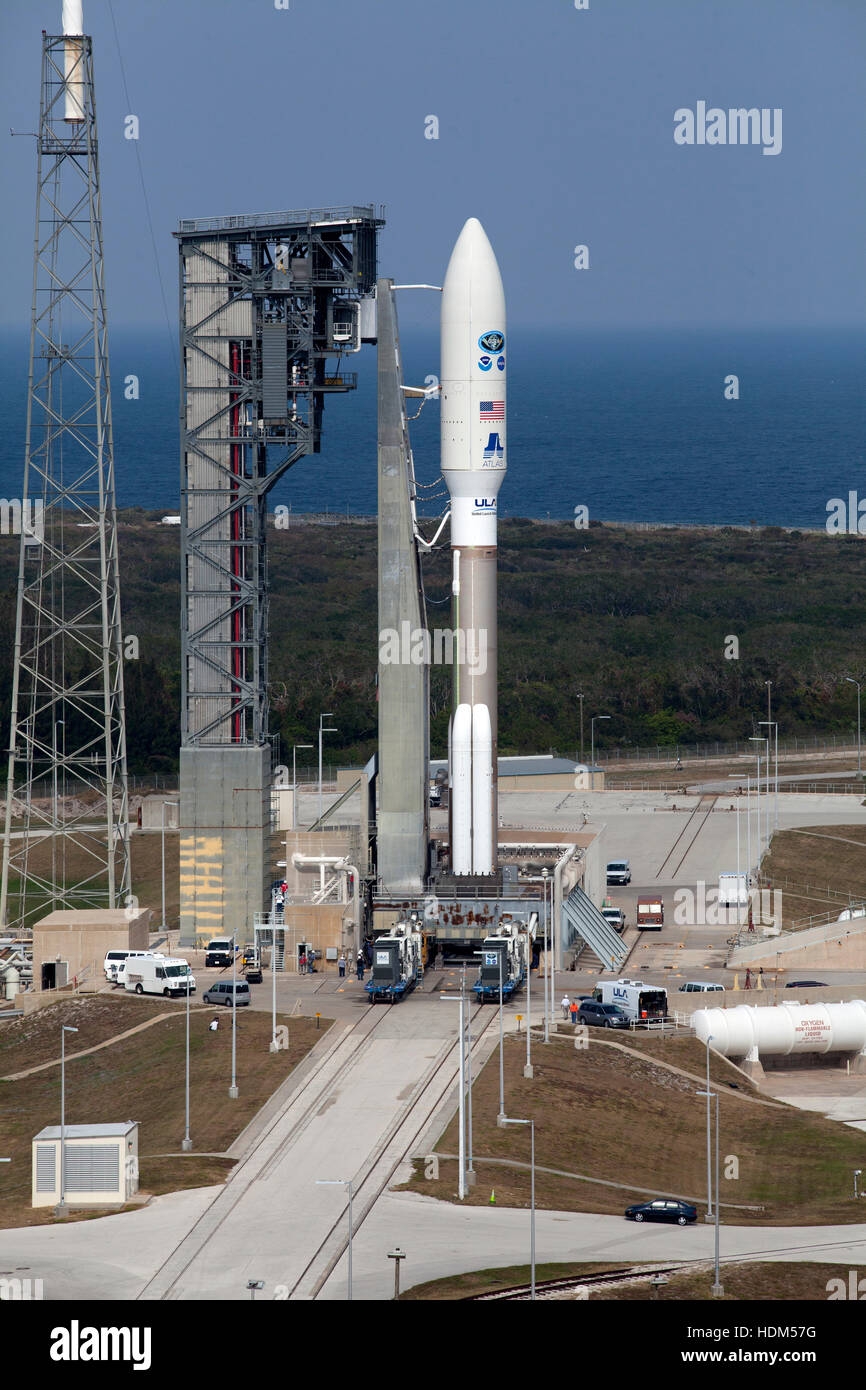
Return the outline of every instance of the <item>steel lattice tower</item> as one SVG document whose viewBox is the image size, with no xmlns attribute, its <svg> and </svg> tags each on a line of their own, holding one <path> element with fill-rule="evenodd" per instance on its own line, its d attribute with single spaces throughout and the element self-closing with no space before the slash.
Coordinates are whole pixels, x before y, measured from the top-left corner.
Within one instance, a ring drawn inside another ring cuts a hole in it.
<svg viewBox="0 0 866 1390">
<path fill-rule="evenodd" d="M 43 37 L 33 290 L 22 512 L 35 520 L 29 530 L 22 521 L 0 916 L 1 923 L 25 928 L 51 908 L 117 908 L 129 902 L 130 868 L 122 642 L 98 155 L 91 38 L 73 32 Z"/>
</svg>

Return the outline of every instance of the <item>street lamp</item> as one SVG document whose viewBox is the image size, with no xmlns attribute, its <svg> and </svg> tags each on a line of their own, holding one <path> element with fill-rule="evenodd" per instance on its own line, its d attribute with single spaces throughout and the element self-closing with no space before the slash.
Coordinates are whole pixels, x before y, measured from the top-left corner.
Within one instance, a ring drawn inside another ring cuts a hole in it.
<svg viewBox="0 0 866 1390">
<path fill-rule="evenodd" d="M 773 729 L 774 757 L 774 831 L 777 832 L 779 828 L 778 809 L 778 721 L 759 721 L 759 726 L 767 725 Z M 768 789 L 769 787 L 769 762 L 768 764 Z M 768 749 L 768 759 L 769 757 L 769 747 Z"/>
<path fill-rule="evenodd" d="M 534 1119 L 516 1119 L 504 1118 L 502 1123 L 506 1125 L 529 1125 L 531 1129 L 531 1206 L 530 1239 L 531 1285 L 531 1300 L 536 1301 L 536 1291 L 535 1226 L 535 1134 Z"/>
<path fill-rule="evenodd" d="M 465 996 L 462 992 L 460 995 L 447 996 L 440 993 L 440 1002 L 456 1002 L 460 1003 L 459 1028 L 459 1094 L 458 1117 L 459 1132 L 458 1141 L 458 1197 L 462 1201 L 466 1196 L 465 1149 L 465 1073 L 464 1020 Z"/>
<path fill-rule="evenodd" d="M 67 1210 L 65 1202 L 65 1035 L 66 1031 L 77 1033 L 78 1028 L 62 1024 L 61 1033 L 61 1131 L 60 1140 L 61 1144 L 60 1183 L 59 1203 L 55 1208 L 55 1214 L 59 1216 L 65 1215 Z"/>
<path fill-rule="evenodd" d="M 761 797 L 761 788 L 760 753 L 756 751 L 757 765 L 757 789 L 758 836 L 757 857 L 757 867 L 760 872 L 762 849 L 760 801 Z M 749 741 L 763 742 L 766 746 L 767 782 L 767 803 L 769 799 L 768 791 L 769 785 L 769 736 L 750 736 Z M 768 807 L 765 807 L 765 826 L 766 846 L 769 850 L 769 816 Z"/>
<path fill-rule="evenodd" d="M 323 734 L 339 731 L 335 728 L 327 728 L 323 727 L 323 719 L 334 717 L 331 712 L 320 714 L 319 725 L 318 748 L 319 774 L 319 820 L 321 820 L 323 812 L 323 769 L 322 765 L 323 753 Z"/>
<path fill-rule="evenodd" d="M 856 1199 L 860 1196 L 858 1189 L 858 1179 L 862 1174 L 862 1170 L 854 1170 L 853 1176 L 854 1178 L 854 1198 Z M 0 1162 L 5 1161 L 9 1162 L 8 1158 L 7 1160 L 0 1160 Z"/>
<path fill-rule="evenodd" d="M 524 1078 L 533 1080 L 534 1070 L 531 1061 L 531 974 L 533 947 L 531 931 L 531 916 L 527 926 L 527 1044 L 526 1061 L 523 1071 Z"/>
<path fill-rule="evenodd" d="M 715 1157 L 715 1219 L 714 1242 L 714 1282 L 711 1289 L 712 1297 L 722 1297 L 724 1292 L 719 1273 L 719 1237 L 720 1233 L 719 1220 L 720 1201 L 719 1186 L 719 1095 L 717 1091 L 712 1093 L 715 1103 L 715 1124 L 716 1128 Z M 708 1093 L 698 1091 L 697 1095 L 701 1096 Z"/>
<path fill-rule="evenodd" d="M 347 1190 L 348 1196 L 348 1301 L 352 1301 L 352 1250 L 353 1228 L 353 1185 L 352 1180 L 316 1180 L 316 1185 L 337 1185 L 342 1186 Z"/>
<path fill-rule="evenodd" d="M 551 954 L 547 937 L 547 888 L 548 868 L 542 867 L 543 907 L 543 938 L 545 950 L 545 969 L 544 992 L 545 1007 L 544 1024 L 544 1042 L 549 1043 L 549 997 L 550 992 L 548 982 Z"/>
<path fill-rule="evenodd" d="M 236 932 L 235 927 L 232 938 L 232 1053 L 232 1078 L 229 1090 L 229 1098 L 238 1099 L 238 1092 L 236 1066 L 236 1014 L 237 1010 L 236 987 L 236 973 L 237 955 Z"/>
<path fill-rule="evenodd" d="M 296 828 L 298 819 L 297 806 L 297 788 L 296 765 L 296 754 L 298 749 L 311 750 L 315 745 L 301 744 L 293 746 L 293 800 L 292 817 L 294 825 Z"/>
<path fill-rule="evenodd" d="M 393 1252 L 388 1252 L 388 1258 L 394 1260 L 395 1278 L 395 1286 L 394 1299 L 399 1300 L 400 1262 L 406 1258 L 405 1252 L 402 1251 L 400 1247 L 396 1247 Z"/>
<path fill-rule="evenodd" d="M 844 677 L 845 681 L 856 685 L 857 690 L 858 728 L 858 776 L 862 776 L 861 759 L 861 683 L 850 677 Z"/>
<path fill-rule="evenodd" d="M 262 1289 L 264 1286 L 264 1281 L 260 1280 L 248 1280 L 246 1287 L 250 1291 L 251 1301 L 255 1302 L 255 1292 Z"/>
<path fill-rule="evenodd" d="M 191 972 L 188 965 L 186 981 L 186 1020 L 185 1043 L 185 1133 L 182 1143 L 182 1152 L 190 1152 L 192 1145 L 190 1134 L 190 997 L 191 989 L 190 984 Z"/>
<path fill-rule="evenodd" d="M 712 1219 L 713 1215 L 711 1162 L 711 1132 L 710 1125 L 711 1121 L 710 1108 L 710 1044 L 714 1039 L 712 1034 L 705 1039 L 706 1053 L 706 1091 L 707 1103 L 706 1112 L 707 1134 L 707 1183 L 708 1201 L 707 1220 Z"/>
<path fill-rule="evenodd" d="M 594 735 L 594 727 L 596 722 L 603 720 L 609 720 L 611 716 L 601 715 L 603 716 L 593 716 L 591 719 L 591 768 L 594 768 L 595 764 L 595 755 L 594 750 L 595 746 Z"/>
<path fill-rule="evenodd" d="M 179 807 L 179 802 L 163 802 L 161 804 L 161 901 L 162 907 L 161 926 L 163 931 L 167 931 L 166 914 L 166 884 L 165 861 L 165 813 L 166 807 Z"/>
<path fill-rule="evenodd" d="M 580 739 L 579 762 L 583 764 L 584 748 L 584 721 L 583 717 L 584 709 L 583 705 L 584 697 L 583 693 L 579 693 L 577 697 L 580 702 Z"/>
</svg>

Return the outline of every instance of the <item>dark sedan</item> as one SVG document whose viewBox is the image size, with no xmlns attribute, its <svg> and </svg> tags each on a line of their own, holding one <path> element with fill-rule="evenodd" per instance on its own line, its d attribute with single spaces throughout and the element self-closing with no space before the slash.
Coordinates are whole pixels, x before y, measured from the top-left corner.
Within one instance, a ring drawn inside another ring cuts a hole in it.
<svg viewBox="0 0 866 1390">
<path fill-rule="evenodd" d="M 611 1028 L 629 1028 L 629 1018 L 619 1006 L 601 1003 L 592 999 L 582 1001 L 578 1010 L 578 1023 Z"/>
<path fill-rule="evenodd" d="M 625 1218 L 636 1222 L 653 1221 L 669 1222 L 684 1225 L 695 1222 L 697 1218 L 697 1208 L 683 1201 L 671 1199 L 661 1199 L 646 1203 L 633 1205 L 626 1209 Z"/>
</svg>

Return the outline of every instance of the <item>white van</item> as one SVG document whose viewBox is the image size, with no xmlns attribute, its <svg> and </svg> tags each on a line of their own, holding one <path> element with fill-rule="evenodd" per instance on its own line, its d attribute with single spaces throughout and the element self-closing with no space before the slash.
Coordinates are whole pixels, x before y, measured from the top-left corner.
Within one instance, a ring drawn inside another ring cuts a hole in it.
<svg viewBox="0 0 866 1390">
<path fill-rule="evenodd" d="M 127 961 L 125 989 L 140 995 L 146 993 L 163 995 L 167 997 L 195 992 L 196 985 L 188 961 L 179 958 L 141 955 Z"/>
<path fill-rule="evenodd" d="M 116 970 L 111 978 L 118 984 L 122 986 L 126 983 L 128 963 L 133 960 L 143 958 L 150 958 L 162 960 L 164 958 L 162 953 L 145 950 L 131 950 L 124 953 L 124 959 L 118 962 Z"/>
</svg>

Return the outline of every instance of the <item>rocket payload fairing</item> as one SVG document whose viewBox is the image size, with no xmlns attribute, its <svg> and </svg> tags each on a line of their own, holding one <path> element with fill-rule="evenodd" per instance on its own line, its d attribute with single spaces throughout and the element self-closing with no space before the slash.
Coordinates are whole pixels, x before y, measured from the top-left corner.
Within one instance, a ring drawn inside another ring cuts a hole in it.
<svg viewBox="0 0 866 1390">
<path fill-rule="evenodd" d="M 452 618 L 455 637 L 453 709 L 449 730 L 450 840 L 452 874 L 490 875 L 497 869 L 497 496 L 506 471 L 506 337 L 504 289 L 494 252 L 479 220 L 467 220 L 454 247 L 443 285 L 441 312 L 441 468 L 451 498 Z"/>
</svg>

